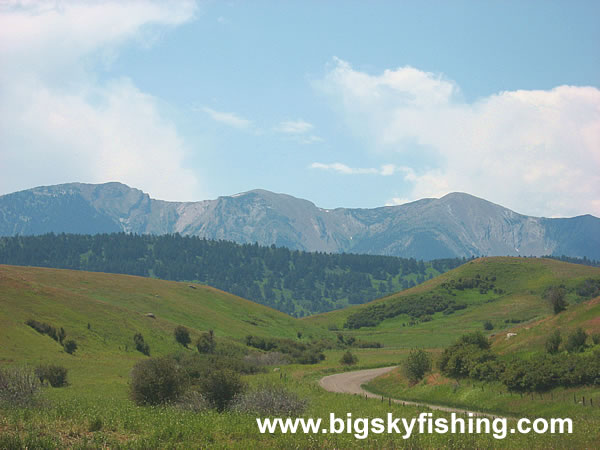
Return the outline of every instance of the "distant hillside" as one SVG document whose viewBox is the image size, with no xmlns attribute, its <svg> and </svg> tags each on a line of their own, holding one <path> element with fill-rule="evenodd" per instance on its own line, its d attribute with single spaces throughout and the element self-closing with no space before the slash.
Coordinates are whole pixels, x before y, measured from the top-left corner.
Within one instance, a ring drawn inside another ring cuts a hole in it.
<svg viewBox="0 0 600 450">
<path fill-rule="evenodd" d="M 169 280 L 201 282 L 293 315 L 300 316 L 342 308 L 352 304 L 363 303 L 413 286 L 464 263 L 463 259 L 450 259 L 428 262 L 385 256 L 341 254 L 309 253 L 280 248 L 202 239 L 197 237 L 174 235 L 155 236 L 116 233 L 91 235 L 54 234 L 0 238 L 0 263 L 84 270 L 155 277 Z"/>
<path fill-rule="evenodd" d="M 132 276 L 64 270 L 8 266 L 0 265 L 0 363 L 15 360 L 32 362 L 53 356 L 59 360 L 71 361 L 58 343 L 27 326 L 25 322 L 32 319 L 58 327 L 64 327 L 68 336 L 78 343 L 77 357 L 81 364 L 93 364 L 100 367 L 104 358 L 121 360 L 144 357 L 134 349 L 133 336 L 137 332 L 143 335 L 153 354 L 163 354 L 176 351 L 179 347 L 173 337 L 173 330 L 178 324 L 187 327 L 195 339 L 201 332 L 213 329 L 217 338 L 228 338 L 242 342 L 246 335 L 295 338 L 298 331 L 318 337 L 319 329 L 275 310 L 209 287 Z"/>
<path fill-rule="evenodd" d="M 368 303 L 307 318 L 303 321 L 330 329 L 337 329 L 367 339 L 376 339 L 388 345 L 431 347 L 443 347 L 461 334 L 477 330 L 484 331 L 483 324 L 489 320 L 494 328 L 485 333 L 495 334 L 514 327 L 553 316 L 552 307 L 545 294 L 550 287 L 565 286 L 569 306 L 562 317 L 569 317 L 570 312 L 575 306 L 600 294 L 586 286 L 600 286 L 600 268 L 571 264 L 549 259 L 502 257 L 476 259 L 411 289 Z"/>
<path fill-rule="evenodd" d="M 233 196 L 196 202 L 169 202 L 151 199 L 147 194 L 119 183 L 93 184 L 72 183 L 26 190 L 0 197 L 0 236 L 33 235 L 51 232 L 82 233 L 107 233 L 121 231 L 142 234 L 178 233 L 216 239 L 231 240 L 240 243 L 283 246 L 293 249 L 327 252 L 347 252 L 399 256 L 427 260 L 439 258 L 504 255 L 525 256 L 560 255 L 600 259 L 600 219 L 589 215 L 562 219 L 550 219 L 525 216 L 500 206 L 464 193 L 451 193 L 439 199 L 425 199 L 404 205 L 369 209 L 323 209 L 306 200 L 262 190 L 255 190 Z"/>
</svg>

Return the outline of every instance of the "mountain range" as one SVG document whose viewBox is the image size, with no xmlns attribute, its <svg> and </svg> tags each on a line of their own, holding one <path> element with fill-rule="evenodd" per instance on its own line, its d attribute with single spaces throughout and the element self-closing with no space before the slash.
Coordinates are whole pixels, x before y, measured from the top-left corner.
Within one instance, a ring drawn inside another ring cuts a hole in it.
<svg viewBox="0 0 600 450">
<path fill-rule="evenodd" d="M 281 246 L 308 251 L 341 252 L 388 255 L 430 260 L 436 258 L 486 256 L 526 256 L 559 255 L 600 259 L 600 218 L 588 215 L 566 218 L 544 218 L 522 215 L 501 206 L 465 193 L 451 193 L 439 199 L 429 198 L 401 205 L 366 209 L 335 208 L 323 209 L 306 200 L 262 190 L 258 190 L 196 202 L 171 202 L 153 199 L 143 191 L 115 182 L 101 184 L 73 183 L 40 187 L 0 196 L 0 236 L 33 235 L 55 232 L 87 234 L 122 232 L 142 234 L 158 234 L 177 233 L 238 242 Z"/>
</svg>

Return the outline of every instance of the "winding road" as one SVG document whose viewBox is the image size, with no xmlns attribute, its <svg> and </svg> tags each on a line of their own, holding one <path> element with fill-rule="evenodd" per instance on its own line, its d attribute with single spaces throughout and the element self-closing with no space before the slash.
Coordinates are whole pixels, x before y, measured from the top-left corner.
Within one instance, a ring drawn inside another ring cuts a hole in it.
<svg viewBox="0 0 600 450">
<path fill-rule="evenodd" d="M 326 390 L 331 392 L 363 395 L 367 397 L 381 399 L 382 396 L 364 390 L 362 386 L 377 377 L 389 372 L 398 366 L 391 366 L 382 368 L 370 369 L 341 373 L 323 377 L 319 382 L 320 386 Z M 499 418 L 504 417 L 493 414 L 433 404 L 395 399 L 391 399 L 392 402 L 412 406 L 425 407 L 434 410 L 449 412 L 454 412 L 460 414 L 466 414 L 470 413 L 476 416 L 482 416 L 492 418 Z"/>
</svg>

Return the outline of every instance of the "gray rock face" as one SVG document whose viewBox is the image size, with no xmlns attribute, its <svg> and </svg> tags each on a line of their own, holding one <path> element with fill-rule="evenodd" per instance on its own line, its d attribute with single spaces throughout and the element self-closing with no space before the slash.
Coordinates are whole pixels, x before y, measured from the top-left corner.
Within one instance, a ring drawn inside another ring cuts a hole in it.
<svg viewBox="0 0 600 450">
<path fill-rule="evenodd" d="M 72 183 L 26 190 L 0 197 L 0 236 L 39 234 L 50 232 L 93 233 L 122 231 L 143 234 L 177 233 L 247 243 L 271 244 L 309 251 L 348 252 L 391 255 L 424 259 L 479 255 L 565 255 L 600 259 L 600 219 L 589 215 L 562 219 L 537 218 L 521 215 L 503 207 L 464 193 L 451 193 L 439 199 L 425 199 L 404 205 L 369 209 L 343 209 L 325 210 L 306 200 L 262 190 L 255 190 L 233 196 L 197 202 L 169 202 L 152 199 L 141 191 L 119 183 L 93 184 Z"/>
</svg>

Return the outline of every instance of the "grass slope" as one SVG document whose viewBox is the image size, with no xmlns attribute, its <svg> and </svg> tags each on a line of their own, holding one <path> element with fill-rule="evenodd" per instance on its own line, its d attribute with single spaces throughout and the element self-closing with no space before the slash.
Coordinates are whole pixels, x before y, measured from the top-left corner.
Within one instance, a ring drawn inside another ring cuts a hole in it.
<svg viewBox="0 0 600 450">
<path fill-rule="evenodd" d="M 131 276 L 52 269 L 0 266 L 0 364 L 24 364 L 57 363 L 66 366 L 72 375 L 72 388 L 83 392 L 90 386 L 103 384 L 103 378 L 113 379 L 119 386 L 113 391 L 123 393 L 129 371 L 135 362 L 145 356 L 135 350 L 132 337 L 136 333 L 141 333 L 150 347 L 151 355 L 167 354 L 181 349 L 172 336 L 176 325 L 185 325 L 190 331 L 193 340 L 203 331 L 213 329 L 217 337 L 241 341 L 247 334 L 295 338 L 298 330 L 306 336 L 324 334 L 324 331 L 272 309 L 206 286 L 157 280 Z M 28 318 L 66 329 L 68 339 L 74 339 L 79 347 L 74 356 L 65 353 L 60 345 L 49 337 L 40 334 L 25 324 Z M 153 313 L 157 318 L 146 317 L 146 313 Z"/>
<path fill-rule="evenodd" d="M 490 320 L 494 326 L 493 334 L 516 326 L 511 320 L 527 324 L 553 315 L 551 305 L 542 295 L 549 286 L 564 285 L 571 290 L 584 280 L 589 278 L 600 279 L 600 268 L 565 263 L 554 260 L 505 257 L 494 257 L 477 259 L 411 289 L 362 305 L 305 318 L 304 322 L 330 329 L 338 329 L 362 339 L 379 341 L 388 346 L 409 348 L 414 347 L 436 348 L 443 347 L 464 333 L 482 329 L 485 321 Z M 439 312 L 432 315 L 432 320 L 428 322 L 418 322 L 412 326 L 407 326 L 412 319 L 405 314 L 384 320 L 376 326 L 350 330 L 343 330 L 344 324 L 350 315 L 363 311 L 373 305 L 399 302 L 433 294 L 450 295 L 441 287 L 444 283 L 478 277 L 482 279 L 495 277 L 494 286 L 502 290 L 501 295 L 491 291 L 481 295 L 477 289 L 452 290 L 451 299 L 468 306 L 447 316 Z M 576 304 L 583 300 L 570 290 L 567 298 L 570 304 Z"/>
</svg>

